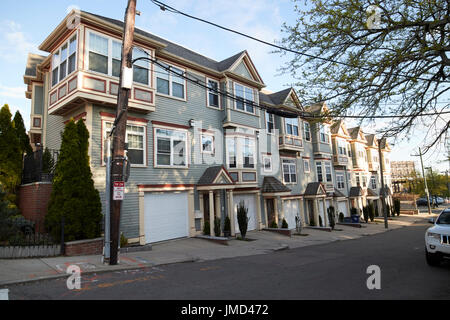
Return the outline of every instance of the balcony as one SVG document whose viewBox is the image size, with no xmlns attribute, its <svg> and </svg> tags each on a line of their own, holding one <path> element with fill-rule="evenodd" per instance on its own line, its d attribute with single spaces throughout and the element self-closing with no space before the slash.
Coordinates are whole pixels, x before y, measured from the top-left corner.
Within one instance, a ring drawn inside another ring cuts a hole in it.
<svg viewBox="0 0 450 320">
<path fill-rule="evenodd" d="M 49 114 L 54 115 L 61 115 L 67 112 L 71 109 L 86 101 L 114 106 L 117 104 L 117 95 L 119 87 L 118 79 L 89 72 L 77 71 L 50 90 L 49 95 Z M 155 99 L 154 88 L 144 85 L 140 85 L 135 83 L 130 91 L 129 100 L 129 110 L 142 113 L 147 113 L 155 111 Z"/>
<path fill-rule="evenodd" d="M 347 156 L 341 156 L 343 155 L 335 156 L 337 155 L 333 156 L 333 165 L 344 166 L 348 165 L 349 161 Z"/>
<path fill-rule="evenodd" d="M 297 136 L 287 135 L 280 135 L 279 140 L 279 150 L 298 151 L 303 151 L 303 145 L 302 138 Z"/>
</svg>

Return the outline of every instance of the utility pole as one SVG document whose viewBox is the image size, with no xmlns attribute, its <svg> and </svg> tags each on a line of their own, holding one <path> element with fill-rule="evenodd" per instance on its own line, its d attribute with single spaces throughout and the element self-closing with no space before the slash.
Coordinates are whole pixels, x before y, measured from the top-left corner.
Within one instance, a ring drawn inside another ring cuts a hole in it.
<svg viewBox="0 0 450 320">
<path fill-rule="evenodd" d="M 127 8 L 125 13 L 121 61 L 121 67 L 117 102 L 116 117 L 113 128 L 114 132 L 113 139 L 113 155 L 111 172 L 112 176 L 111 178 L 112 182 L 124 182 L 124 176 L 125 144 L 126 127 L 128 108 L 128 99 L 132 81 L 132 54 L 134 33 L 136 9 L 136 0 L 128 0 Z M 110 265 L 116 265 L 118 261 L 119 233 L 122 200 L 116 200 L 111 196 L 112 201 L 111 208 L 111 228 Z"/>
<path fill-rule="evenodd" d="M 382 157 L 381 146 L 382 141 L 384 138 L 384 134 L 383 136 L 378 142 L 378 150 L 379 156 L 380 170 L 381 186 L 381 190 L 380 195 L 382 199 L 382 205 L 384 220 L 385 227 L 387 230 L 388 226 L 387 211 L 385 200 L 385 188 L 384 184 L 383 167 L 384 158 Z"/>
<path fill-rule="evenodd" d="M 425 191 L 427 198 L 428 214 L 431 215 L 431 209 L 430 202 L 429 193 L 427 185 L 427 182 L 424 170 L 422 155 L 420 147 L 419 148 L 419 154 L 421 163 L 422 173 L 424 178 L 425 190 Z"/>
</svg>

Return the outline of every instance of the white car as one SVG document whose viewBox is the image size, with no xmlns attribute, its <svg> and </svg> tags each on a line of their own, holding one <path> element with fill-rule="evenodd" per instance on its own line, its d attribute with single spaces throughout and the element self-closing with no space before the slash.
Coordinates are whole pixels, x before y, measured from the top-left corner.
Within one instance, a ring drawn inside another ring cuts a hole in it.
<svg viewBox="0 0 450 320">
<path fill-rule="evenodd" d="M 434 226 L 427 229 L 425 236 L 425 244 L 426 260 L 429 265 L 435 266 L 439 265 L 444 257 L 450 258 L 450 207 L 442 211 L 436 220 L 430 218 L 430 223 L 434 223 Z"/>
</svg>

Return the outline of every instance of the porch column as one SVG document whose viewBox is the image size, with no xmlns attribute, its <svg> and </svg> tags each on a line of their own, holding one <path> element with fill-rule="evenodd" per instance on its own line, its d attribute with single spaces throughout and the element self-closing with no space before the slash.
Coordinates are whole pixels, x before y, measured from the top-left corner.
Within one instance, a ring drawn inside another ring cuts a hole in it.
<svg viewBox="0 0 450 320">
<path fill-rule="evenodd" d="M 328 221 L 327 215 L 326 200 L 324 197 L 322 202 L 323 204 L 324 220 L 324 227 L 328 226 L 327 225 L 327 219 Z"/>
<path fill-rule="evenodd" d="M 303 226 L 305 226 L 306 222 L 306 217 L 304 213 L 304 201 L 303 199 L 299 199 L 298 201 L 299 205 L 299 217 L 301 220 L 302 227 Z"/>
<path fill-rule="evenodd" d="M 221 218 L 221 210 L 220 191 L 218 190 L 215 194 L 215 213 L 216 217 Z"/>
<path fill-rule="evenodd" d="M 319 226 L 319 205 L 318 200 L 316 197 L 313 201 L 314 218 L 314 224 L 315 226 Z"/>
<path fill-rule="evenodd" d="M 204 228 L 205 219 L 204 216 L 204 194 L 201 192 L 199 192 L 199 206 L 200 210 L 202 213 L 201 226 L 201 230 L 205 229 Z"/>
<path fill-rule="evenodd" d="M 210 226 L 210 235 L 213 236 L 214 236 L 214 193 L 213 191 L 209 191 L 209 208 Z"/>
<path fill-rule="evenodd" d="M 261 230 L 264 226 L 262 225 L 261 212 L 261 194 L 259 191 L 256 195 L 257 199 L 256 200 L 256 206 L 258 222 L 258 230 Z"/>
<path fill-rule="evenodd" d="M 228 192 L 229 196 L 228 215 L 230 219 L 231 229 L 231 236 L 235 237 L 235 224 L 234 209 L 233 190 L 231 190 Z"/>
<path fill-rule="evenodd" d="M 274 214 L 275 222 L 279 227 L 279 221 L 278 217 L 279 209 L 278 211 L 279 207 L 278 209 L 279 203 L 279 197 L 275 197 L 277 198 L 274 198 Z"/>
</svg>

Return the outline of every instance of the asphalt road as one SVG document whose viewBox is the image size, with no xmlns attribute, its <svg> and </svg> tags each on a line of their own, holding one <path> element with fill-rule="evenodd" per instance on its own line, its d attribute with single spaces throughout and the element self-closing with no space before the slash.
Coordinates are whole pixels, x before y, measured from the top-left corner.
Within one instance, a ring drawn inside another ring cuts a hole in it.
<svg viewBox="0 0 450 320">
<path fill-rule="evenodd" d="M 67 290 L 66 279 L 60 279 L 14 286 L 10 286 L 10 299 L 156 299 L 195 299 L 208 300 L 212 299 L 227 300 L 254 299 L 259 300 L 326 299 L 450 299 L 450 262 L 446 262 L 439 267 L 431 267 L 426 264 L 424 256 L 424 232 L 430 225 L 424 221 L 412 226 L 358 239 L 282 251 L 270 254 L 200 262 L 176 264 L 134 271 L 125 271 L 82 276 L 81 290 Z M 368 290 L 366 282 L 369 275 L 366 268 L 371 265 L 378 265 L 381 271 L 381 289 Z"/>
</svg>

